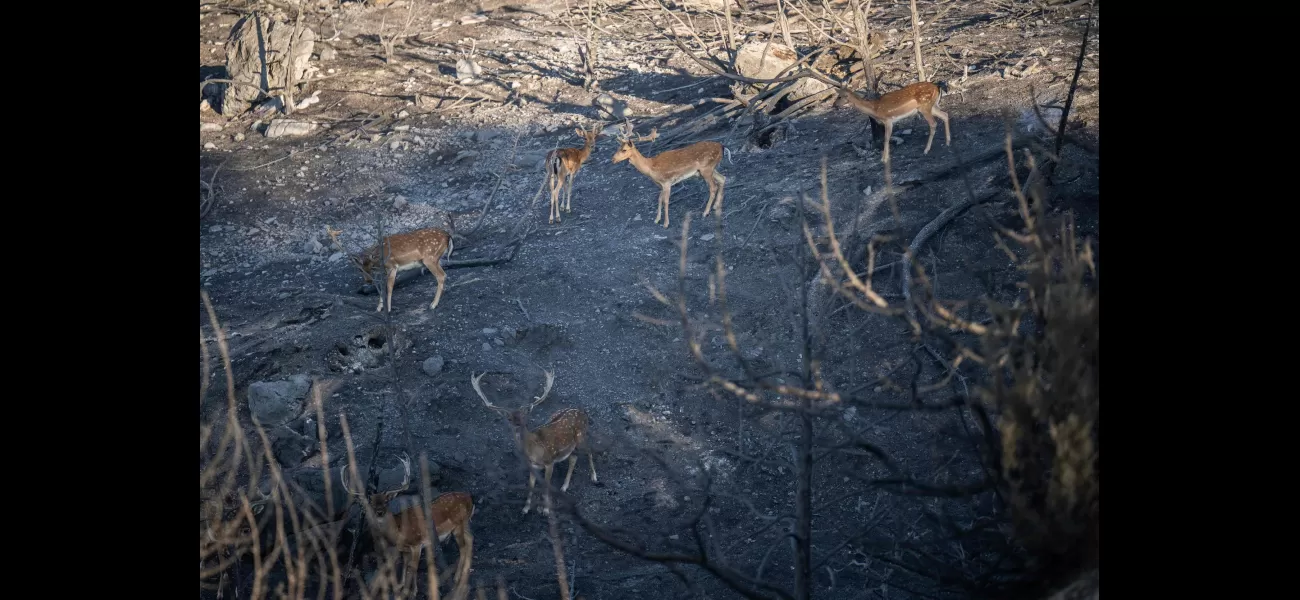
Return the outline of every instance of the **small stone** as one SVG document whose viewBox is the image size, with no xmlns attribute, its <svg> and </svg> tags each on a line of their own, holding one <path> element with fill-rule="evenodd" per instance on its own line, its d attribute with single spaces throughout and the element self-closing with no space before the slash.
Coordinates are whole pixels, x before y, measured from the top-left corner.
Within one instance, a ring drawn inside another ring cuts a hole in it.
<svg viewBox="0 0 1300 600">
<path fill-rule="evenodd" d="M 261 229 L 253 227 L 255 228 L 251 228 L 247 231 L 248 235 L 254 235 L 258 233 L 260 233 Z"/>
<path fill-rule="evenodd" d="M 390 151 L 396 151 L 400 149 L 402 142 L 399 140 L 395 140 L 389 143 L 389 147 Z"/>
<path fill-rule="evenodd" d="M 264 135 L 269 138 L 292 136 L 301 136 L 309 134 L 312 130 L 316 128 L 316 124 L 314 123 L 284 119 L 275 119 L 270 122 L 267 128 Z"/>
<path fill-rule="evenodd" d="M 334 60 L 337 56 L 337 50 L 332 46 L 318 42 L 316 42 L 319 46 L 318 54 L 321 61 L 327 61 Z"/>
<path fill-rule="evenodd" d="M 483 69 L 475 61 L 465 58 L 460 58 L 456 64 L 456 75 L 458 80 L 471 79 L 480 75 Z"/>
<path fill-rule="evenodd" d="M 478 14 L 473 14 L 460 17 L 459 22 L 464 25 L 480 23 L 489 19 L 486 15 Z"/>
<path fill-rule="evenodd" d="M 398 118 L 403 119 L 408 118 L 409 116 L 409 112 L 405 110 L 401 110 L 397 115 Z"/>
<path fill-rule="evenodd" d="M 913 130 L 911 129 L 904 129 L 899 132 L 900 135 L 905 136 L 909 135 L 911 134 Z"/>
<path fill-rule="evenodd" d="M 232 139 L 236 142 L 243 142 L 246 138 L 245 134 L 241 132 L 237 132 L 239 133 L 235 133 Z"/>
<path fill-rule="evenodd" d="M 445 362 L 443 358 L 437 355 L 435 355 L 428 358 L 422 363 L 421 368 L 424 373 L 431 377 L 437 376 L 443 369 Z"/>
<path fill-rule="evenodd" d="M 223 130 L 223 125 L 219 123 L 205 122 L 200 122 L 200 132 L 214 132 Z"/>
<path fill-rule="evenodd" d="M 481 329 L 484 336 L 489 336 L 494 335 L 500 331 L 496 328 L 489 327 Z"/>
<path fill-rule="evenodd" d="M 324 245 L 317 239 L 313 237 L 312 239 L 308 240 L 304 246 L 304 252 L 311 254 L 316 254 L 322 252 L 324 249 Z"/>
<path fill-rule="evenodd" d="M 209 227 L 208 231 L 211 233 L 218 233 L 222 231 L 222 226 L 218 225 L 214 225 L 210 227 Z"/>
<path fill-rule="evenodd" d="M 703 235 L 699 238 L 703 241 L 710 241 L 714 239 L 715 238 L 715 234 L 711 233 Z"/>
<path fill-rule="evenodd" d="M 637 214 L 636 214 L 632 220 L 635 221 L 641 221 L 642 219 L 641 215 L 639 213 Z"/>
<path fill-rule="evenodd" d="M 393 204 L 395 209 L 401 209 L 405 207 L 408 203 L 407 198 L 399 194 L 393 197 Z"/>
<path fill-rule="evenodd" d="M 209 150 L 213 150 L 217 148 L 215 144 L 212 142 L 208 142 L 204 144 L 204 148 Z"/>
<path fill-rule="evenodd" d="M 329 262 L 336 262 L 344 258 L 344 252 L 335 252 L 328 258 Z"/>
<path fill-rule="evenodd" d="M 492 347 L 490 343 L 486 342 L 485 341 L 482 345 L 482 350 L 485 351 L 491 351 Z"/>
</svg>

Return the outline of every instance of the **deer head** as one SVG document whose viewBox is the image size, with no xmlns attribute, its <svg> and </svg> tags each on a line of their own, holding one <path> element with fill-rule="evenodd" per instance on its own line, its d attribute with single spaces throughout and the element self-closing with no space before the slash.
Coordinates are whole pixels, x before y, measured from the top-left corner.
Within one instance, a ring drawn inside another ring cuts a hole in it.
<svg viewBox="0 0 1300 600">
<path fill-rule="evenodd" d="M 379 491 L 373 494 L 367 494 L 364 488 L 360 491 L 353 487 L 347 476 L 348 468 L 340 469 L 341 486 L 352 496 L 360 500 L 369 502 L 371 508 L 378 517 L 382 517 L 388 514 L 388 505 L 390 501 L 406 489 L 410 485 L 411 473 L 409 456 L 404 454 L 399 460 L 403 466 L 404 472 L 402 483 L 397 487 L 389 490 Z"/>
<path fill-rule="evenodd" d="M 554 383 L 554 373 L 550 371 L 545 371 L 546 382 L 542 394 L 534 398 L 532 402 L 512 410 L 504 409 L 493 404 L 483 392 L 480 386 L 480 381 L 486 372 L 472 377 L 471 381 L 473 388 L 486 406 L 506 419 L 515 431 L 516 435 L 522 443 L 527 433 L 527 421 L 532 409 L 543 402 L 549 395 Z"/>
<path fill-rule="evenodd" d="M 636 152 L 634 144 L 641 142 L 652 142 L 658 138 L 657 128 L 652 128 L 651 133 L 645 136 L 640 136 L 633 138 L 633 128 L 630 123 L 625 122 L 620 125 L 618 137 L 621 145 L 612 158 L 612 163 L 617 163 L 631 158 L 634 152 Z"/>
</svg>

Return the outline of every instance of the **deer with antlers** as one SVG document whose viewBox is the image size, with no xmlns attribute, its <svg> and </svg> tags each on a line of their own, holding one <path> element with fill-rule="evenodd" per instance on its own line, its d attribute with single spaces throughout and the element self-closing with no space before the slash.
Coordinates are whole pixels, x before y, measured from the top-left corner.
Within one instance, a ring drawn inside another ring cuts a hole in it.
<svg viewBox="0 0 1300 600">
<path fill-rule="evenodd" d="M 892 131 L 894 123 L 918 113 L 924 118 L 929 127 L 929 136 L 923 154 L 928 154 L 936 132 L 935 116 L 942 120 L 945 132 L 945 145 L 950 146 L 951 141 L 948 114 L 937 107 L 941 95 L 939 87 L 934 83 L 922 81 L 885 94 L 874 100 L 863 98 L 846 88 L 839 88 L 835 106 L 849 104 L 881 123 L 885 129 L 885 136 L 882 162 L 889 162 Z"/>
<path fill-rule="evenodd" d="M 364 490 L 359 492 L 350 485 L 345 470 L 341 472 L 343 487 L 353 496 L 368 503 L 375 515 L 384 538 L 401 552 L 405 553 L 399 586 L 406 590 L 408 573 L 418 572 L 420 559 L 425 546 L 430 545 L 429 530 L 425 522 L 424 512 L 418 501 L 390 513 L 389 504 L 410 485 L 410 458 L 404 455 L 401 459 L 405 472 L 402 483 L 396 488 L 367 495 Z M 448 492 L 435 497 L 428 506 L 433 525 L 434 535 L 439 543 L 454 535 L 460 554 L 454 579 L 457 597 L 463 597 L 468 590 L 468 576 L 472 563 L 473 540 L 470 523 L 474 510 L 473 498 L 466 492 Z M 412 576 L 412 583 L 418 584 Z"/>
<path fill-rule="evenodd" d="M 633 126 L 625 122 L 620 127 L 619 139 L 621 144 L 611 160 L 614 164 L 627 160 L 639 171 L 661 187 L 655 223 L 659 223 L 662 214 L 663 228 L 669 227 L 669 202 L 672 185 L 699 175 L 709 187 L 709 196 L 702 215 L 707 216 L 713 208 L 721 215 L 723 195 L 726 178 L 716 170 L 723 156 L 724 148 L 720 143 L 713 141 L 703 141 L 681 148 L 663 152 L 653 157 L 644 157 L 634 145 L 638 142 L 650 142 L 658 138 L 657 127 L 647 136 L 639 136 L 633 140 Z"/>
<path fill-rule="evenodd" d="M 350 260 L 362 273 L 365 283 L 373 285 L 372 269 L 381 264 L 387 276 L 387 291 L 388 311 L 391 312 L 391 296 L 398 272 L 427 267 L 437 281 L 437 291 L 429 309 L 435 309 L 444 290 L 446 274 L 440 264 L 441 258 L 445 255 L 449 256 L 454 248 L 454 242 L 451 234 L 440 228 L 430 227 L 386 236 L 382 242 L 371 247 L 359 254 L 349 256 Z M 341 247 L 338 236 L 341 231 L 327 227 L 327 232 L 333 241 Z M 380 298 L 376 311 L 384 310 L 384 295 L 380 289 Z"/>
<path fill-rule="evenodd" d="M 555 413 L 545 424 L 529 432 L 527 424 L 531 410 L 547 398 L 553 386 L 554 374 L 550 371 L 545 371 L 546 380 L 543 392 L 530 403 L 513 410 L 507 410 L 494 405 L 481 390 L 480 381 L 486 373 L 471 377 L 473 388 L 485 405 L 505 418 L 512 428 L 518 445 L 522 450 L 529 465 L 529 480 L 528 497 L 522 513 L 527 514 L 530 510 L 537 468 L 544 469 L 544 483 L 548 491 L 554 465 L 567 458 L 569 469 L 560 491 L 565 492 L 569 486 L 577 460 L 576 449 L 587 451 L 592 483 L 598 482 L 591 451 L 586 442 L 590 419 L 586 412 L 577 408 L 566 408 Z M 549 509 L 543 506 L 542 513 L 549 513 Z"/>
<path fill-rule="evenodd" d="M 546 179 L 550 186 L 551 196 L 549 223 L 561 222 L 559 197 L 561 190 L 565 192 L 564 212 L 571 212 L 571 197 L 574 178 L 587 160 L 595 146 L 596 141 L 602 137 L 599 126 L 595 126 L 589 131 L 585 131 L 581 128 L 576 128 L 575 133 L 585 141 L 583 148 L 561 148 L 549 152 L 545 159 Z"/>
</svg>

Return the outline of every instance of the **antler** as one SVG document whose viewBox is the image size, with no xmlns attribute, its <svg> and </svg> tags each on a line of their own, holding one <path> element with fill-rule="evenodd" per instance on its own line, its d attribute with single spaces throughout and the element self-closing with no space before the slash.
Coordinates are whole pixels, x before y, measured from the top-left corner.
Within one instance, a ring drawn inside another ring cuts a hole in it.
<svg viewBox="0 0 1300 600">
<path fill-rule="evenodd" d="M 388 491 L 400 491 L 404 490 L 409 486 L 411 477 L 411 468 L 409 454 L 408 456 L 405 452 L 399 460 L 404 468 L 404 474 L 402 483 L 400 484 L 398 488 Z"/>
<path fill-rule="evenodd" d="M 540 397 L 536 397 L 532 403 L 528 405 L 527 410 L 532 411 L 530 410 L 543 402 L 548 396 L 552 388 L 554 380 L 554 373 L 551 371 L 545 371 L 546 380 L 545 387 L 541 396 Z"/>
<path fill-rule="evenodd" d="M 361 493 L 357 493 L 350 485 L 347 474 L 349 465 L 346 463 L 340 467 L 340 483 L 345 491 L 351 495 L 355 496 L 364 497 L 364 488 Z"/>
<path fill-rule="evenodd" d="M 637 136 L 634 140 L 632 136 L 634 132 L 632 125 L 626 121 L 620 124 L 618 139 L 624 142 L 630 141 L 634 143 L 647 142 L 653 142 L 658 136 L 657 127 L 652 128 L 650 135 L 641 136 Z"/>
<path fill-rule="evenodd" d="M 471 377 L 472 387 L 487 407 L 502 415 L 507 415 L 509 411 L 496 406 L 489 401 L 481 389 L 479 382 L 483 376 L 487 374 L 486 370 L 484 373 Z"/>
</svg>

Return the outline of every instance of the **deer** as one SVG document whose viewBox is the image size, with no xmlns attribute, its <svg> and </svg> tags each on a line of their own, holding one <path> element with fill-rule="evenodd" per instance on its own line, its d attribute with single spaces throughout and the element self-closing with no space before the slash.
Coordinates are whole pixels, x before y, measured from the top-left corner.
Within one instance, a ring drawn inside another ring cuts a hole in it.
<svg viewBox="0 0 1300 600">
<path fill-rule="evenodd" d="M 347 492 L 361 501 L 367 501 L 375 515 L 384 538 L 401 552 L 405 553 L 399 585 L 405 591 L 409 574 L 418 572 L 420 559 L 425 546 L 430 546 L 429 531 L 424 521 L 424 513 L 419 502 L 412 503 L 393 512 L 388 511 L 390 503 L 409 486 L 411 477 L 409 456 L 403 456 L 400 460 L 404 468 L 404 476 L 401 484 L 396 488 L 366 495 L 364 489 L 360 492 L 350 485 L 345 470 L 341 470 L 341 483 Z M 454 580 L 457 597 L 464 597 L 472 561 L 473 539 L 469 524 L 475 510 L 471 494 L 463 492 L 448 492 L 435 497 L 428 506 L 433 523 L 433 531 L 438 543 L 444 542 L 449 536 L 454 536 L 460 553 Z M 416 579 L 412 577 L 410 581 L 418 587 Z M 432 553 L 437 548 L 429 548 Z"/>
<path fill-rule="evenodd" d="M 559 196 L 562 190 L 565 191 L 564 212 L 571 212 L 571 200 L 573 181 L 577 174 L 589 157 L 597 140 L 603 138 L 598 125 L 589 131 L 585 131 L 581 128 L 575 128 L 575 133 L 585 141 L 583 148 L 561 148 L 549 152 L 545 157 L 546 180 L 550 184 L 551 196 L 551 205 L 548 223 L 561 222 Z"/>
<path fill-rule="evenodd" d="M 454 242 L 451 234 L 439 228 L 431 227 L 386 236 L 383 241 L 356 255 L 352 255 L 348 258 L 362 273 L 365 283 L 373 285 L 372 268 L 382 264 L 387 276 L 387 310 L 391 313 L 391 297 L 397 274 L 411 269 L 427 268 L 438 282 L 435 297 L 429 308 L 434 310 L 439 303 L 444 290 L 446 274 L 440 264 L 441 257 L 450 255 L 454 249 Z M 327 227 L 327 231 L 333 241 L 341 247 L 338 236 L 341 231 Z M 384 310 L 384 295 L 380 289 L 380 297 L 376 312 Z"/>
<path fill-rule="evenodd" d="M 943 121 L 945 136 L 945 146 L 951 145 L 948 114 L 937 107 L 941 95 L 939 87 L 934 83 L 922 81 L 885 94 L 874 100 L 860 97 L 849 89 L 841 87 L 837 93 L 836 106 L 850 104 L 865 114 L 883 124 L 885 131 L 884 149 L 882 155 L 882 162 L 889 162 L 893 124 L 919 112 L 929 126 L 929 136 L 923 154 L 928 154 L 936 132 L 935 117 Z"/>
<path fill-rule="evenodd" d="M 625 122 L 620 127 L 619 138 L 621 145 L 612 158 L 614 164 L 627 160 L 640 172 L 661 187 L 655 223 L 660 223 L 661 212 L 664 229 L 669 226 L 669 203 L 672 185 L 699 175 L 709 187 L 709 196 L 702 215 L 707 217 L 713 208 L 721 215 L 726 178 L 716 170 L 723 156 L 725 148 L 717 141 L 702 141 L 682 148 L 665 151 L 653 157 L 644 157 L 635 146 L 635 142 L 653 142 L 658 136 L 657 127 L 647 136 L 632 137 L 633 130 L 631 125 Z"/>
<path fill-rule="evenodd" d="M 586 412 L 577 408 L 567 408 L 554 413 L 547 423 L 531 431 L 527 427 L 528 417 L 533 409 L 548 397 L 554 382 L 554 372 L 545 370 L 546 381 L 544 391 L 530 403 L 513 410 L 507 410 L 494 405 L 481 390 L 480 382 L 485 373 L 471 377 L 472 387 L 486 406 L 506 419 L 513 431 L 517 444 L 522 450 L 529 467 L 529 482 L 528 495 L 522 514 L 527 514 L 530 510 L 537 469 L 544 469 L 544 483 L 548 491 L 555 464 L 568 459 L 568 472 L 560 491 L 567 492 L 577 461 L 576 449 L 587 451 L 592 483 L 598 482 L 591 450 L 587 443 L 587 437 L 590 419 Z M 543 505 L 542 514 L 549 514 L 549 508 Z"/>
</svg>

